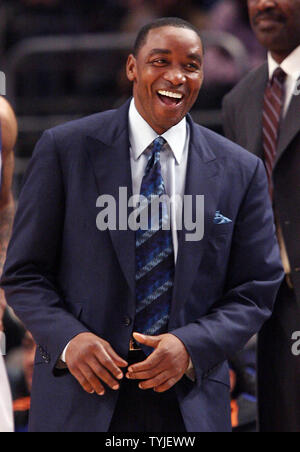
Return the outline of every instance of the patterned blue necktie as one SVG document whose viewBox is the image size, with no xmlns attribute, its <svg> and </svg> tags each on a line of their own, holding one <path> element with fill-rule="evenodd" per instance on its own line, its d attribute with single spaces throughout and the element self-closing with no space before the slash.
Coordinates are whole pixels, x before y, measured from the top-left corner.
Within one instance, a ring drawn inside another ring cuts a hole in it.
<svg viewBox="0 0 300 452">
<path fill-rule="evenodd" d="M 163 137 L 159 137 L 149 146 L 151 152 L 142 183 L 140 194 L 146 198 L 149 217 L 148 230 L 139 229 L 136 233 L 136 296 L 137 300 L 136 309 L 135 327 L 134 331 L 147 335 L 159 335 L 167 332 L 171 305 L 175 268 L 172 234 L 171 227 L 167 228 L 162 226 L 170 224 L 169 211 L 165 203 L 161 203 L 159 210 L 159 217 L 156 221 L 156 226 L 153 216 L 151 219 L 151 201 L 156 198 L 166 194 L 165 187 L 161 172 L 160 154 L 165 148 L 167 144 Z M 147 347 L 143 346 L 143 350 L 148 354 L 154 351 Z"/>
</svg>

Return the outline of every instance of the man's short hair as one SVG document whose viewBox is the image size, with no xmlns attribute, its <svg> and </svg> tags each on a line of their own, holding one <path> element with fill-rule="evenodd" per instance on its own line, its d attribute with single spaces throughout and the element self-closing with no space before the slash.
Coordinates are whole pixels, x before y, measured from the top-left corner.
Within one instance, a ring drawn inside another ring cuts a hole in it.
<svg viewBox="0 0 300 452">
<path fill-rule="evenodd" d="M 168 17 L 162 18 L 157 19 L 141 28 L 137 36 L 134 46 L 133 52 L 135 57 L 137 56 L 140 50 L 146 42 L 148 35 L 151 30 L 156 29 L 167 26 L 171 26 L 177 28 L 181 28 L 188 29 L 194 31 L 198 35 L 201 41 L 201 35 L 199 30 L 195 26 L 188 22 L 180 18 L 174 17 Z"/>
</svg>

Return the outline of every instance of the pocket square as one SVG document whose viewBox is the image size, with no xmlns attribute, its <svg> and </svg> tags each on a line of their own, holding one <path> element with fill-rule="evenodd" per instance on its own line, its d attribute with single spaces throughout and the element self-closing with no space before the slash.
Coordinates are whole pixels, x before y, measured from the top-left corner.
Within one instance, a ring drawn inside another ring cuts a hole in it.
<svg viewBox="0 0 300 452">
<path fill-rule="evenodd" d="M 217 224 L 223 224 L 232 223 L 232 220 L 224 216 L 219 212 L 221 211 L 217 211 L 214 219 L 214 223 Z"/>
</svg>

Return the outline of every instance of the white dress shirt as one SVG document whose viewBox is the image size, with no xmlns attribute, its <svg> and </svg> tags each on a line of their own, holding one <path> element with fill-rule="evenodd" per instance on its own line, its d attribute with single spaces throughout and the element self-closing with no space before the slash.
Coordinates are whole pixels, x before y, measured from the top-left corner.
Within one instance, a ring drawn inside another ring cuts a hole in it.
<svg viewBox="0 0 300 452">
<path fill-rule="evenodd" d="M 10 389 L 8 381 L 5 367 L 3 358 L 0 353 L 0 433 L 9 432 L 13 432 L 14 429 L 13 414 L 11 395 Z"/>
<path fill-rule="evenodd" d="M 171 199 L 178 194 L 182 200 L 185 193 L 185 187 L 189 152 L 190 134 L 189 126 L 185 117 L 181 122 L 171 128 L 161 136 L 167 141 L 168 146 L 160 155 L 161 170 L 167 194 Z M 130 105 L 129 114 L 129 129 L 130 155 L 133 190 L 133 195 L 139 195 L 148 160 L 149 154 L 147 150 L 151 143 L 159 136 L 143 118 L 137 110 L 133 99 Z M 178 256 L 178 244 L 177 225 L 182 224 L 182 203 L 171 202 L 171 224 L 173 241 L 175 264 Z M 189 366 L 186 374 L 191 380 L 195 380 L 195 373 L 191 358 Z"/>
<path fill-rule="evenodd" d="M 184 194 L 187 169 L 188 155 L 190 136 L 189 126 L 185 117 L 181 122 L 170 129 L 161 136 L 167 141 L 168 145 L 167 149 L 161 153 L 160 161 L 161 163 L 162 176 L 164 180 L 167 195 L 171 198 L 177 194 L 183 199 Z M 133 195 L 139 195 L 148 160 L 149 153 L 145 152 L 151 143 L 159 136 L 142 117 L 136 109 L 134 100 L 132 100 L 129 111 L 129 128 L 130 154 L 133 189 Z M 177 260 L 178 252 L 178 246 L 177 225 L 180 225 L 182 221 L 182 205 L 179 203 L 171 203 L 171 223 L 175 260 Z"/>
<path fill-rule="evenodd" d="M 271 80 L 276 69 L 279 67 L 287 74 L 285 85 L 286 93 L 285 98 L 285 102 L 283 110 L 283 116 L 285 117 L 287 113 L 293 96 L 297 90 L 298 86 L 298 95 L 300 95 L 300 86 L 299 82 L 300 74 L 300 46 L 298 46 L 280 65 L 275 61 L 270 52 L 269 52 L 268 56 L 269 76 L 270 80 Z"/>
</svg>

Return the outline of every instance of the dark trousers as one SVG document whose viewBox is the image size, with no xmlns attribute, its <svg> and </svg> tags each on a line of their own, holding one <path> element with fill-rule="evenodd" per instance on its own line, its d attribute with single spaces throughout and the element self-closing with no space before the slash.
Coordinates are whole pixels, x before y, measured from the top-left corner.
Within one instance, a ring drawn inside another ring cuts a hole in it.
<svg viewBox="0 0 300 452">
<path fill-rule="evenodd" d="M 121 385 L 119 397 L 110 427 L 109 432 L 113 433 L 117 432 L 145 432 L 150 433 L 155 432 L 159 433 L 176 432 L 184 433 L 186 431 L 174 388 L 161 394 L 156 393 L 152 390 L 143 390 L 139 389 L 138 385 L 140 381 L 135 380 L 133 381 L 125 378 Z M 145 356 L 143 352 L 139 351 L 132 351 L 129 357 L 129 364 L 133 364 L 145 360 Z"/>
<path fill-rule="evenodd" d="M 277 298 L 274 311 L 272 317 L 264 326 L 259 336 L 258 345 L 258 392 L 259 414 L 259 430 L 262 432 L 300 432 L 300 356 L 293 355 L 292 350 L 293 341 L 292 338 L 293 331 L 300 331 L 300 310 L 297 304 L 295 294 L 284 281 L 281 287 Z"/>
</svg>

